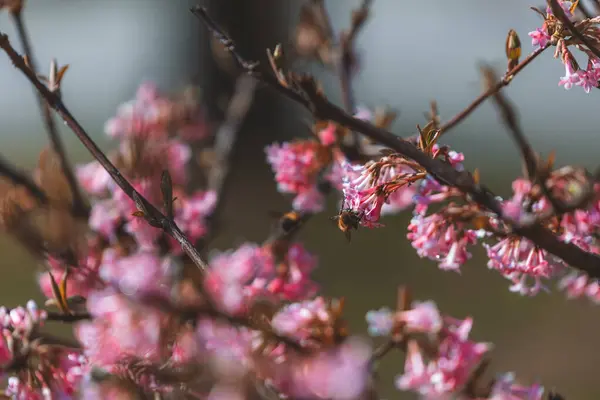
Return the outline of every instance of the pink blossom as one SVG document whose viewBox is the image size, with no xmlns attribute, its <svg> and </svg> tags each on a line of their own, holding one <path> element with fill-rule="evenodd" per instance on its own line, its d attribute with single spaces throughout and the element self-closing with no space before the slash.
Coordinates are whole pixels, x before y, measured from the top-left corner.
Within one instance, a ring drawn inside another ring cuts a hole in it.
<svg viewBox="0 0 600 400">
<path fill-rule="evenodd" d="M 154 310 L 132 303 L 123 296 L 110 289 L 90 293 L 87 300 L 88 311 L 93 315 L 93 320 L 79 322 L 75 328 L 75 335 L 84 347 L 85 354 L 94 365 L 101 366 L 109 366 L 126 356 L 135 356 L 150 360 L 156 359 L 160 354 L 160 342 L 162 318 L 161 314 Z"/>
<path fill-rule="evenodd" d="M 207 234 L 208 229 L 206 221 L 212 213 L 217 203 L 217 194 L 213 191 L 204 192 L 198 191 L 189 196 L 180 196 L 175 203 L 175 220 L 180 229 L 185 233 L 192 243 L 194 243 Z M 172 240 L 172 248 L 175 253 L 181 253 L 181 246 Z"/>
<path fill-rule="evenodd" d="M 89 220 L 89 225 L 91 229 L 107 238 L 112 243 L 116 238 L 116 233 L 122 218 L 122 215 L 120 211 L 116 206 L 113 199 L 105 199 L 97 202 L 93 204 Z"/>
<path fill-rule="evenodd" d="M 489 400 L 543 400 L 544 388 L 537 384 L 529 387 L 523 386 L 515 383 L 515 377 L 513 373 L 507 373 L 496 379 Z"/>
<path fill-rule="evenodd" d="M 79 181 L 85 191 L 93 195 L 100 195 L 107 191 L 114 183 L 108 172 L 97 162 L 96 161 L 76 167 L 76 173 Z"/>
<path fill-rule="evenodd" d="M 558 288 L 566 293 L 568 299 L 580 298 L 584 296 L 596 304 L 600 304 L 600 283 L 595 279 L 589 278 L 586 274 L 573 271 L 564 276 L 558 283 Z"/>
<path fill-rule="evenodd" d="M 387 211 L 399 211 L 411 205 L 412 196 L 416 193 L 416 188 L 408 184 L 398 184 L 394 187 L 390 186 L 394 180 L 401 179 L 413 173 L 411 169 L 385 156 L 377 162 L 369 162 L 364 165 L 352 165 L 348 163 L 344 164 L 345 172 L 343 180 L 344 207 L 353 211 L 361 216 L 360 224 L 369 227 L 381 226 L 378 222 L 385 204 L 389 204 Z M 391 195 L 395 196 L 390 199 Z"/>
<path fill-rule="evenodd" d="M 100 268 L 100 277 L 104 280 L 119 288 L 120 291 L 129 296 L 138 296 L 151 293 L 156 294 L 164 294 L 168 293 L 170 286 L 169 276 L 175 271 L 175 261 L 172 257 L 166 256 L 162 258 L 157 254 L 148 250 L 141 250 L 125 257 L 120 257 L 115 249 L 107 249 L 104 253 L 103 262 Z"/>
<path fill-rule="evenodd" d="M 569 51 L 563 51 L 563 63 L 565 67 L 565 76 L 560 79 L 558 84 L 568 90 L 574 85 L 578 85 L 581 80 L 581 75 L 578 67 L 576 62 L 573 57 Z"/>
<path fill-rule="evenodd" d="M 366 319 L 368 324 L 368 329 L 369 335 L 374 336 L 386 336 L 390 334 L 393 328 L 394 324 L 394 315 L 390 309 L 386 307 L 376 310 L 372 310 L 368 311 L 366 315 Z"/>
<path fill-rule="evenodd" d="M 466 247 L 477 242 L 477 236 L 475 232 L 471 230 L 465 230 L 463 226 L 459 223 L 453 223 L 440 214 L 434 214 L 427 216 L 417 214 L 413 218 L 408 228 L 409 229 L 408 238 L 420 257 L 425 257 L 436 261 L 440 261 L 439 267 L 444 270 L 452 270 L 458 272 L 460 268 L 471 256 Z"/>
<path fill-rule="evenodd" d="M 410 310 L 399 312 L 397 320 L 406 324 L 405 329 L 410 331 L 417 332 L 436 334 L 442 329 L 442 318 L 434 301 L 429 301 L 425 302 L 415 302 Z"/>
<path fill-rule="evenodd" d="M 261 297 L 274 298 L 285 300 L 296 301 L 315 294 L 316 286 L 310 278 L 310 274 L 315 267 L 317 262 L 316 258 L 307 252 L 301 244 L 294 244 L 290 246 L 283 262 L 277 266 L 270 247 L 259 247 L 253 244 L 245 244 L 236 250 L 216 255 L 210 262 L 211 267 L 206 276 L 206 284 L 224 309 L 232 313 L 243 313 L 253 301 Z"/>
<path fill-rule="evenodd" d="M 536 30 L 528 33 L 528 34 L 532 39 L 532 46 L 535 47 L 542 48 L 547 46 L 551 38 L 551 36 L 547 33 L 545 29 L 543 29 L 537 28 Z"/>
<path fill-rule="evenodd" d="M 488 268 L 497 270 L 514 283 L 510 289 L 523 295 L 536 295 L 541 289 L 545 289 L 541 282 L 541 278 L 549 278 L 553 276 L 556 271 L 561 270 L 564 266 L 560 260 L 546 253 L 546 251 L 535 246 L 529 240 L 516 237 L 508 237 L 501 240 L 496 244 L 492 246 L 484 243 L 489 259 Z M 533 281 L 533 286 L 527 283 L 528 277 Z"/>
<path fill-rule="evenodd" d="M 350 338 L 341 345 L 329 351 L 319 352 L 314 357 L 310 357 L 285 367 L 280 373 L 279 382 L 276 381 L 276 386 L 282 387 L 285 394 L 295 398 L 307 398 L 341 400 L 352 400 L 358 398 L 365 390 L 369 381 L 369 363 L 372 350 L 368 344 L 357 338 Z"/>
<path fill-rule="evenodd" d="M 97 275 L 102 258 L 102 254 L 93 241 L 89 241 L 88 252 L 78 264 L 78 268 L 70 268 L 67 283 L 67 294 L 69 297 L 76 296 L 81 296 L 86 297 L 90 290 L 102 288 L 104 284 Z M 52 258 L 48 258 L 47 265 L 57 281 L 62 280 L 65 274 L 65 266 L 57 260 Z M 38 281 L 44 295 L 49 298 L 54 298 L 50 276 L 48 272 L 43 272 L 39 277 Z"/>
<path fill-rule="evenodd" d="M 272 326 L 278 333 L 295 338 L 302 344 L 310 345 L 311 341 L 312 332 L 311 327 L 315 321 L 326 323 L 331 321 L 331 317 L 327 307 L 327 303 L 323 297 L 317 297 L 317 298 L 287 305 L 278 311 L 272 320 Z"/>
<path fill-rule="evenodd" d="M 472 326 L 472 320 L 468 318 L 462 321 L 449 319 L 445 322 L 443 330 L 442 340 L 439 345 L 438 352 L 433 359 L 426 361 L 424 355 L 416 342 L 410 340 L 404 374 L 399 377 L 396 382 L 397 387 L 402 390 L 413 390 L 429 398 L 453 393 L 462 388 L 469 378 L 471 373 L 481 361 L 483 355 L 489 351 L 491 345 L 484 343 L 476 343 L 467 339 Z"/>
</svg>

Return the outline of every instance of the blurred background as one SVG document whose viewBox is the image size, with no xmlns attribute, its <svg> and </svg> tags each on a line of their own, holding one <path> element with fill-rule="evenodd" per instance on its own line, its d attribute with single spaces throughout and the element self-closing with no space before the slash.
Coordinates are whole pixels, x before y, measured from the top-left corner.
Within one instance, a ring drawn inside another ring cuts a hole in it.
<svg viewBox="0 0 600 400">
<path fill-rule="evenodd" d="M 328 296 L 347 296 L 347 317 L 354 332 L 366 332 L 365 311 L 394 304 L 397 284 L 410 285 L 416 299 L 436 301 L 443 312 L 461 318 L 471 315 L 475 321 L 472 337 L 495 344 L 491 370 L 495 373 L 514 371 L 524 383 L 540 382 L 572 399 L 600 399 L 600 389 L 595 372 L 600 359 L 600 352 L 590 351 L 598 335 L 600 309 L 586 301 L 567 301 L 561 293 L 541 294 L 534 298 L 523 298 L 508 291 L 508 282 L 486 267 L 486 260 L 478 252 L 459 274 L 439 271 L 434 263 L 420 260 L 405 237 L 410 213 L 385 218 L 386 228 L 357 231 L 350 245 L 328 219 L 337 212 L 337 199 L 332 199 L 329 210 L 311 220 L 299 237 L 321 260 L 316 276 Z M 217 122 L 222 115 L 222 105 L 230 94 L 235 79 L 214 62 L 207 31 L 188 10 L 199 1 L 137 0 L 28 0 L 24 14 L 40 69 L 48 65 L 52 57 L 70 66 L 62 90 L 66 105 L 105 150 L 114 146 L 102 130 L 106 120 L 115 114 L 118 105 L 132 98 L 139 84 L 152 80 L 164 91 L 174 92 L 191 83 L 200 86 L 211 117 Z M 354 81 L 357 104 L 369 107 L 388 105 L 400 111 L 392 130 L 405 137 L 414 133 L 416 124 L 425 125 L 431 99 L 437 101 L 442 121 L 448 120 L 481 92 L 478 64 L 487 63 L 505 72 L 504 42 L 509 29 L 515 29 L 522 39 L 524 56 L 532 50 L 527 33 L 542 25 L 540 17 L 527 8 L 540 5 L 522 0 L 445 1 L 374 0 L 371 17 L 358 39 L 361 69 Z M 220 218 L 223 228 L 212 245 L 221 251 L 248 241 L 262 242 L 270 228 L 269 210 L 286 211 L 291 201 L 278 193 L 263 151 L 266 144 L 306 134 L 307 113 L 268 89 L 260 89 L 235 147 L 228 193 Z M 556 148 L 558 163 L 597 166 L 598 90 L 586 95 L 579 87 L 567 92 L 557 84 L 565 69 L 549 50 L 532 63 L 504 91 L 518 107 L 524 129 L 537 149 L 544 154 Z M 212 15 L 228 29 L 245 56 L 265 62 L 265 48 L 290 42 L 302 2 L 298 0 L 204 0 Z M 509 194 L 511 181 L 520 173 L 520 160 L 491 103 L 487 102 L 443 140 L 465 154 L 467 168 L 479 167 L 483 181 L 499 195 Z M 47 140 L 30 86 L 2 54 L 0 58 L 0 153 L 23 168 L 32 168 Z M 12 306 L 31 298 L 42 300 L 35 283 L 36 263 L 12 239 L 2 236 L 0 264 L 0 303 Z M 393 391 L 393 377 L 402 370 L 403 360 L 399 354 L 388 357 L 382 366 L 382 399 L 409 399 L 414 397 Z M 328 1 L 327 5 L 336 33 L 350 25 L 350 13 L 360 0 Z M 340 105 L 341 97 L 337 78 L 329 71 L 314 65 L 299 65 L 298 69 L 316 73 L 330 99 Z M 89 162 L 90 157 L 68 129 L 61 129 L 73 162 Z M 14 28 L 7 14 L 0 15 L 0 29 L 18 44 Z"/>
</svg>

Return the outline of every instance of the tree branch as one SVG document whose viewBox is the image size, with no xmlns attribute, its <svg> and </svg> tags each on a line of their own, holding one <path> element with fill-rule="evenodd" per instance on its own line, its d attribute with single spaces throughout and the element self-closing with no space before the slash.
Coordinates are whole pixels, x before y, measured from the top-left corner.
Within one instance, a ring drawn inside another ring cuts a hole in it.
<svg viewBox="0 0 600 400">
<path fill-rule="evenodd" d="M 250 75 L 276 90 L 288 98 L 302 105 L 311 111 L 314 116 L 322 120 L 331 120 L 358 132 L 392 149 L 396 152 L 419 163 L 430 175 L 443 184 L 456 187 L 481 206 L 495 213 L 500 219 L 504 219 L 501 206 L 495 195 L 484 186 L 476 183 L 470 173 L 454 169 L 450 164 L 438 159 L 434 159 L 419 150 L 415 145 L 388 131 L 351 116 L 322 96 L 311 79 L 303 79 L 298 83 L 299 89 L 281 85 L 272 74 L 261 73 L 258 62 L 249 62 L 239 54 L 234 43 L 208 15 L 204 8 L 197 6 L 191 10 L 198 18 L 202 20 L 213 34 L 232 55 L 240 67 Z M 557 256 L 573 267 L 585 272 L 592 277 L 600 279 L 600 257 L 584 251 L 572 243 L 561 242 L 552 232 L 538 224 L 531 226 L 513 227 L 515 233 L 530 240 L 539 247 Z M 511 221 L 504 221 L 510 225 Z"/>
<path fill-rule="evenodd" d="M 444 134 L 461 122 L 480 106 L 485 100 L 499 91 L 510 83 L 514 77 L 546 49 L 551 46 L 549 46 L 539 48 L 530 54 L 520 63 L 504 75 L 504 77 L 493 86 L 488 88 L 470 104 L 464 109 L 440 127 L 440 135 Z"/>
<path fill-rule="evenodd" d="M 223 198 L 231 160 L 231 154 L 233 150 L 242 124 L 252 104 L 255 92 L 257 81 L 248 76 L 243 74 L 237 78 L 235 91 L 229 103 L 224 120 L 215 134 L 214 144 L 212 150 L 214 161 L 210 167 L 208 175 L 207 190 L 211 190 L 215 192 L 217 196 L 217 203 L 208 220 L 209 225 L 208 236 L 202 239 L 202 243 L 207 243 L 216 233 L 216 217 L 223 204 Z"/>
<path fill-rule="evenodd" d="M 168 218 L 139 193 L 133 187 L 95 143 L 66 107 L 59 96 L 55 93 L 50 91 L 37 77 L 34 71 L 26 64 L 24 60 L 11 45 L 6 35 L 0 33 L 0 46 L 8 56 L 16 68 L 21 71 L 37 90 L 47 104 L 55 110 L 88 150 L 110 175 L 115 182 L 138 206 L 144 209 L 146 220 L 154 227 L 161 228 L 180 243 L 183 249 L 195 264 L 202 270 L 206 270 L 208 266 L 198 251 L 177 226 L 173 220 Z"/>
<path fill-rule="evenodd" d="M 73 203 L 72 204 L 74 215 L 86 218 L 89 216 L 89 208 L 80 190 L 72 168 L 69 162 L 64 146 L 54 122 L 50 107 L 41 95 L 34 90 L 50 141 L 52 148 L 59 158 L 62 172 L 71 190 Z M 11 14 L 14 20 L 27 62 L 35 76 L 38 72 L 26 28 L 22 16 L 21 9 L 20 11 Z"/>
</svg>

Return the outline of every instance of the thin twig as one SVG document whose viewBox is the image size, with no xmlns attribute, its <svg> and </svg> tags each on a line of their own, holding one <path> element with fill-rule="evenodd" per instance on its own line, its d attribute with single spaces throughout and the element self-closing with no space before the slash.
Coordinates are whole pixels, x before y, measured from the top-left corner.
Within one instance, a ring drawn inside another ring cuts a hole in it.
<svg viewBox="0 0 600 400">
<path fill-rule="evenodd" d="M 213 34 L 233 56 L 238 63 L 247 73 L 276 90 L 290 99 L 302 105 L 311 111 L 315 117 L 336 122 L 360 133 L 392 149 L 399 154 L 420 164 L 430 175 L 443 184 L 456 187 L 481 206 L 495 213 L 500 219 L 504 219 L 502 209 L 496 197 L 489 189 L 475 182 L 471 174 L 465 171 L 458 171 L 449 164 L 439 159 L 434 159 L 422 152 L 413 144 L 384 129 L 379 128 L 368 122 L 355 118 L 330 102 L 317 90 L 314 80 L 306 79 L 296 83 L 300 90 L 295 87 L 282 86 L 272 74 L 260 73 L 258 62 L 249 62 L 240 55 L 233 42 L 208 15 L 205 9 L 199 6 L 190 10 L 203 21 Z M 600 278 L 600 256 L 585 251 L 571 243 L 565 243 L 558 239 L 551 231 L 537 224 L 531 226 L 513 227 L 515 233 L 530 240 L 539 247 L 557 256 L 573 267 L 585 272 L 591 277 Z M 504 221 L 510 225 L 511 221 Z"/>
<path fill-rule="evenodd" d="M 547 48 L 551 46 L 547 45 L 546 47 L 540 47 L 527 56 L 522 62 L 517 65 L 510 71 L 505 74 L 503 78 L 492 87 L 488 88 L 471 103 L 465 108 L 440 127 L 440 136 L 446 133 L 451 129 L 456 126 L 474 111 L 488 98 L 498 92 L 512 81 L 512 79 Z"/>
<path fill-rule="evenodd" d="M 517 113 L 514 108 L 501 92 L 495 92 L 494 98 L 500 110 L 500 114 L 502 119 L 508 128 L 520 151 L 526 167 L 527 173 L 527 179 L 534 183 L 538 183 L 544 195 L 552 206 L 551 215 L 561 214 L 585 207 L 593 197 L 593 187 L 589 178 L 586 190 L 582 190 L 579 196 L 570 204 L 565 204 L 554 196 L 547 184 L 547 180 L 551 170 L 540 167 L 538 157 L 526 137 L 518 121 Z M 488 85 L 492 85 L 496 80 L 493 70 L 488 67 L 482 67 L 485 79 Z M 539 222 L 549 217 L 545 215 L 538 218 Z"/>
<path fill-rule="evenodd" d="M 367 19 L 372 2 L 372 0 L 363 0 L 360 7 L 352 12 L 352 23 L 350 29 L 346 32 L 342 32 L 340 36 L 340 55 L 337 61 L 338 65 L 338 74 L 342 95 L 342 102 L 347 113 L 354 115 L 356 106 L 352 84 L 352 71 L 355 62 L 354 45 L 357 35 Z M 358 157 L 361 152 L 360 138 L 357 132 L 353 132 L 350 137 L 351 141 L 348 146 L 347 152 L 351 155 Z"/>
<path fill-rule="evenodd" d="M 185 307 L 181 307 L 166 301 L 162 297 L 151 295 L 147 295 L 132 299 L 144 305 L 169 314 L 179 316 L 184 320 L 198 320 L 199 318 L 206 317 L 227 323 L 233 326 L 248 328 L 254 330 L 260 330 L 250 318 L 243 316 L 233 316 L 222 311 L 212 305 Z M 305 353 L 309 351 L 294 339 L 280 335 L 273 331 L 269 331 L 268 335 L 275 340 L 288 346 L 299 353 Z"/>
<path fill-rule="evenodd" d="M 547 0 L 548 4 L 551 8 L 552 12 L 560 21 L 564 26 L 566 26 L 573 36 L 577 38 L 583 44 L 600 60 L 600 52 L 575 26 L 565 14 L 564 10 L 562 8 L 559 4 L 557 0 Z"/>
<path fill-rule="evenodd" d="M 54 312 L 47 312 L 47 316 L 46 320 L 53 321 L 69 323 L 92 319 L 92 314 L 88 313 L 66 314 Z"/>
<path fill-rule="evenodd" d="M 43 204 L 48 204 L 48 198 L 45 192 L 26 174 L 17 170 L 11 165 L 7 162 L 4 159 L 0 158 L 0 175 L 5 177 L 9 179 L 14 184 L 23 186 L 36 198 Z"/>
<path fill-rule="evenodd" d="M 117 185 L 124 191 L 126 195 L 144 208 L 146 220 L 154 226 L 162 229 L 168 234 L 178 241 L 182 248 L 196 265 L 202 270 L 206 270 L 208 266 L 198 251 L 179 228 L 174 221 L 168 218 L 138 192 L 134 188 L 100 149 L 66 107 L 59 96 L 51 91 L 41 82 L 33 71 L 27 65 L 24 60 L 11 45 L 6 35 L 0 33 L 0 45 L 16 68 L 20 70 L 33 85 L 50 106 L 55 110 L 88 150 L 110 175 Z"/>
<path fill-rule="evenodd" d="M 70 188 L 73 202 L 72 206 L 74 215 L 87 218 L 89 214 L 89 208 L 80 190 L 72 168 L 67 157 L 65 148 L 60 136 L 52 115 L 50 107 L 44 99 L 38 92 L 34 90 L 49 138 L 53 150 L 58 156 L 62 172 Z M 11 14 L 14 20 L 21 43 L 30 69 L 37 75 L 38 71 L 26 27 L 22 15 L 21 11 Z"/>
<path fill-rule="evenodd" d="M 212 149 L 214 161 L 209 170 L 207 182 L 207 190 L 214 191 L 217 197 L 217 203 L 208 220 L 210 226 L 208 236 L 203 238 L 203 243 L 207 243 L 210 239 L 216 235 L 216 224 L 215 220 L 224 202 L 224 193 L 229 172 L 231 160 L 231 156 L 242 124 L 252 104 L 255 92 L 257 81 L 246 75 L 243 74 L 237 79 L 235 92 L 229 103 L 224 120 L 215 134 L 215 141 Z"/>
</svg>

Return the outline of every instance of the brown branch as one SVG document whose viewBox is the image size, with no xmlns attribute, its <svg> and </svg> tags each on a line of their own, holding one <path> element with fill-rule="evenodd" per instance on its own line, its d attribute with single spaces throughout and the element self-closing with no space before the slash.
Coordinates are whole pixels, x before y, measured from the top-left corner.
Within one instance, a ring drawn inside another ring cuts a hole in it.
<svg viewBox="0 0 600 400">
<path fill-rule="evenodd" d="M 360 7 L 352 12 L 352 23 L 349 30 L 340 34 L 340 54 L 337 62 L 338 66 L 338 75 L 342 96 L 342 102 L 347 113 L 354 114 L 356 105 L 352 85 L 352 70 L 355 64 L 355 58 L 354 45 L 357 35 L 368 17 L 370 8 L 373 0 L 363 0 Z M 360 138 L 357 132 L 352 132 L 351 139 L 348 144 L 344 143 L 348 148 L 347 153 L 357 158 L 361 152 Z"/>
<path fill-rule="evenodd" d="M 509 129 L 521 153 L 526 169 L 528 180 L 534 181 L 538 175 L 538 158 L 531 145 L 527 139 L 518 122 L 516 113 L 503 94 L 496 90 L 493 95 L 494 99 L 498 106 L 500 113 L 502 119 Z M 494 72 L 490 67 L 484 66 L 482 70 L 486 87 L 493 88 L 498 85 L 494 84 L 497 80 Z"/>
<path fill-rule="evenodd" d="M 317 89 L 313 80 L 305 79 L 298 83 L 299 89 L 280 85 L 277 79 L 271 74 L 259 72 L 259 63 L 246 61 L 237 51 L 234 43 L 216 24 L 202 7 L 198 6 L 191 10 L 198 18 L 202 20 L 213 34 L 224 46 L 243 69 L 249 74 L 280 93 L 310 110 L 317 119 L 334 121 L 352 130 L 357 131 L 374 140 L 392 149 L 399 154 L 420 164 L 430 175 L 443 184 L 456 187 L 481 206 L 495 213 L 502 220 L 503 214 L 501 206 L 495 195 L 484 186 L 476 183 L 471 174 L 465 171 L 458 171 L 449 164 L 439 159 L 433 159 L 421 151 L 413 144 L 384 129 L 379 128 L 369 123 L 353 117 L 327 100 Z M 600 256 L 586 252 L 573 244 L 560 241 L 552 232 L 538 224 L 532 226 L 514 227 L 515 233 L 530 240 L 539 247 L 557 256 L 573 267 L 585 272 L 591 277 L 600 278 Z"/>
<path fill-rule="evenodd" d="M 196 265 L 202 270 L 206 270 L 208 266 L 197 250 L 178 227 L 173 220 L 168 218 L 138 192 L 134 188 L 100 149 L 66 107 L 59 96 L 48 89 L 37 77 L 33 70 L 27 66 L 24 60 L 11 45 L 6 35 L 0 33 L 0 46 L 8 56 L 16 68 L 20 70 L 33 85 L 49 106 L 55 110 L 88 150 L 110 175 L 117 185 L 144 211 L 146 220 L 154 227 L 160 228 L 179 242 L 182 248 Z"/>
<path fill-rule="evenodd" d="M 54 312 L 47 312 L 47 320 L 50 321 L 62 322 L 69 323 L 92 319 L 92 315 L 88 313 L 66 314 Z"/>
<path fill-rule="evenodd" d="M 567 27 L 571 34 L 579 40 L 583 44 L 600 60 L 600 52 L 578 29 L 569 19 L 565 14 L 564 11 L 560 5 L 557 0 L 546 0 L 553 13 L 559 20 L 563 25 Z"/>
<path fill-rule="evenodd" d="M 488 98 L 498 92 L 504 87 L 509 85 L 513 78 L 547 48 L 551 46 L 547 46 L 538 48 L 530 54 L 520 63 L 506 73 L 502 79 L 493 86 L 487 89 L 465 108 L 440 127 L 440 135 L 444 134 L 461 122 L 474 111 Z"/>
<path fill-rule="evenodd" d="M 9 179 L 14 184 L 23 186 L 37 199 L 43 204 L 48 204 L 48 198 L 45 192 L 26 174 L 17 170 L 4 159 L 0 158 L 0 175 L 5 177 Z"/>
<path fill-rule="evenodd" d="M 593 186 L 588 178 L 588 187 L 579 194 L 576 199 L 568 204 L 556 198 L 548 187 L 547 182 L 548 177 L 551 171 L 550 168 L 540 168 L 538 157 L 525 135 L 518 121 L 517 113 L 514 108 L 501 92 L 495 92 L 494 98 L 500 110 L 500 114 L 502 119 L 508 128 L 520 151 L 526 167 L 527 177 L 532 183 L 538 183 L 544 195 L 552 205 L 551 215 L 549 215 L 538 216 L 538 221 L 546 220 L 549 216 L 558 214 L 562 214 L 576 210 L 585 207 L 593 197 Z M 488 67 L 482 67 L 485 79 L 488 85 L 492 85 L 496 80 L 493 70 Z"/>
<path fill-rule="evenodd" d="M 214 158 L 209 170 L 207 182 L 207 190 L 211 190 L 215 192 L 217 196 L 217 204 L 208 219 L 209 227 L 209 232 L 207 236 L 202 239 L 202 243 L 207 243 L 210 239 L 216 235 L 216 217 L 223 204 L 223 199 L 231 161 L 231 154 L 233 150 L 242 124 L 252 104 L 256 87 L 256 80 L 242 74 L 237 80 L 235 91 L 228 106 L 224 120 L 215 134 L 215 139 L 212 151 Z"/>
<path fill-rule="evenodd" d="M 73 202 L 72 205 L 74 215 L 87 219 L 90 210 L 79 188 L 75 175 L 67 157 L 65 148 L 60 136 L 52 115 L 50 107 L 41 95 L 34 90 L 49 138 L 53 150 L 58 156 L 62 172 L 70 188 Z M 22 16 L 21 9 L 17 12 L 11 13 L 23 48 L 24 53 L 27 59 L 27 63 L 34 74 L 37 75 L 38 71 L 27 31 Z"/>
<path fill-rule="evenodd" d="M 202 317 L 206 317 L 228 323 L 233 326 L 242 327 L 254 330 L 261 330 L 250 318 L 243 316 L 233 316 L 222 311 L 212 305 L 184 307 L 181 307 L 164 300 L 164 298 L 151 295 L 146 295 L 133 300 L 144 305 L 166 313 L 179 316 L 184 320 L 196 320 Z M 300 353 L 307 353 L 309 350 L 305 348 L 294 339 L 280 335 L 273 331 L 268 331 L 268 336 L 281 343 Z"/>
</svg>

